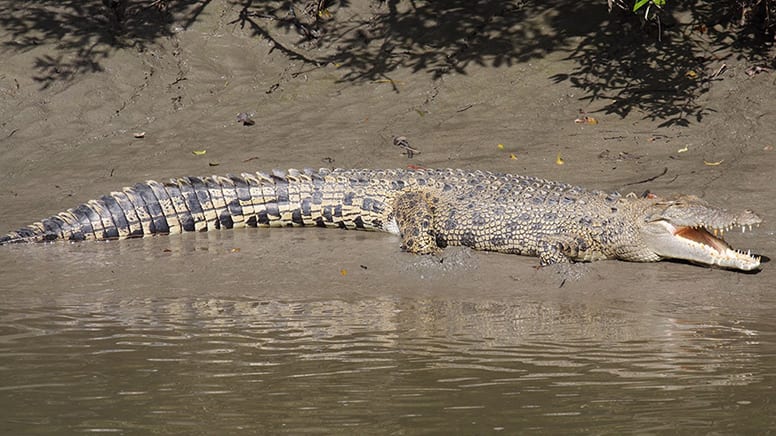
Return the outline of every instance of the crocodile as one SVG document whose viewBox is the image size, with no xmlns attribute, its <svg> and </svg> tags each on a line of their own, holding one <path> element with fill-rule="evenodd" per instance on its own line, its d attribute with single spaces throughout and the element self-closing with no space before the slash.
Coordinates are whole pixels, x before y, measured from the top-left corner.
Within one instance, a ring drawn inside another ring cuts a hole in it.
<svg viewBox="0 0 776 436">
<path fill-rule="evenodd" d="M 664 198 L 651 194 L 640 196 L 600 191 L 534 177 L 484 171 L 408 169 L 384 170 L 362 169 L 290 170 L 235 175 L 175 178 L 163 183 L 150 180 L 100 197 L 0 237 L 0 245 L 19 242 L 107 240 L 245 227 L 311 226 L 386 231 L 400 236 L 402 249 L 415 254 L 436 254 L 447 246 L 466 246 L 474 249 L 539 257 L 541 266 L 608 259 L 641 262 L 677 259 L 692 263 L 746 271 L 760 269 L 761 257 L 733 249 L 722 237 L 731 228 L 750 229 L 762 221 L 751 209 L 735 212 L 712 206 L 697 196 L 679 195 Z"/>
</svg>

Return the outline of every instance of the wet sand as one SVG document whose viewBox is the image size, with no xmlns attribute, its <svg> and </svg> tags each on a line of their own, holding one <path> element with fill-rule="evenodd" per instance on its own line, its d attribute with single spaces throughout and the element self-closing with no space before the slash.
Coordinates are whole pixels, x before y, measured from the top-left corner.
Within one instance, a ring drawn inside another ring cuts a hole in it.
<svg viewBox="0 0 776 436">
<path fill-rule="evenodd" d="M 597 24 L 576 24 L 563 34 L 557 26 L 558 13 L 548 8 L 510 24 L 510 33 L 493 36 L 493 48 L 469 34 L 470 43 L 445 56 L 460 59 L 440 68 L 438 52 L 451 49 L 418 42 L 401 51 L 403 40 L 375 33 L 367 24 L 387 14 L 387 6 L 364 1 L 330 11 L 343 32 L 338 41 L 302 42 L 298 31 L 256 16 L 251 20 L 267 34 L 258 34 L 250 22 L 239 22 L 241 5 L 215 0 L 204 5 L 185 5 L 167 15 L 133 8 L 126 13 L 162 25 L 171 20 L 169 33 L 128 23 L 113 45 L 105 43 L 108 25 L 97 19 L 78 29 L 78 20 L 59 24 L 64 33 L 55 36 L 41 28 L 0 27 L 5 44 L 0 72 L 0 197 L 2 230 L 11 230 L 126 185 L 148 179 L 301 167 L 449 167 L 519 173 L 620 192 L 692 193 L 731 209 L 753 207 L 765 220 L 753 233 L 731 233 L 730 243 L 768 257 L 776 251 L 772 216 L 776 215 L 773 183 L 776 91 L 773 72 L 747 76 L 751 62 L 725 59 L 726 70 L 712 81 L 709 77 L 723 62 L 709 62 L 696 80 L 703 80 L 684 117 L 660 116 L 633 99 L 623 103 L 629 113 L 614 113 L 612 99 L 596 99 L 567 80 L 582 68 L 573 51 L 587 43 Z M 73 245 L 3 249 L 5 283 L 25 281 L 39 255 L 44 277 L 48 257 L 66 259 L 96 250 L 107 256 L 145 250 L 144 279 L 155 280 L 184 262 L 190 274 L 180 280 L 202 290 L 220 289 L 225 280 L 256 281 L 271 277 L 304 294 L 369 289 L 379 292 L 414 292 L 421 282 L 427 291 L 441 294 L 482 289 L 559 289 L 572 293 L 628 293 L 637 283 L 662 293 L 729 289 L 748 294 L 772 290 L 774 269 L 767 262 L 760 274 L 743 274 L 676 263 L 638 264 L 610 261 L 581 266 L 578 280 L 564 280 L 552 272 L 535 271 L 536 258 L 470 253 L 460 257 L 460 270 L 423 265 L 423 261 L 400 252 L 397 238 L 389 235 L 296 230 L 275 235 L 220 235 L 221 251 L 176 250 L 181 237 L 102 244 L 97 249 Z M 335 56 L 360 28 L 365 32 L 364 52 Z M 403 135 L 421 153 L 409 158 L 391 143 L 395 135 Z M 32 12 L 5 6 L 20 22 L 34 23 Z M 242 126 L 235 117 L 243 111 L 251 114 L 256 125 Z M 582 112 L 597 119 L 597 124 L 574 123 Z M 355 54 L 373 54 L 367 66 L 356 63 Z M 607 20 L 605 8 L 592 8 L 597 21 Z M 98 55 L 88 58 L 81 50 L 87 41 Z M 331 285 L 323 289 L 309 286 L 325 277 Z M 418 53 L 433 54 L 425 69 Z M 331 55 L 343 62 L 314 63 Z M 381 70 L 379 53 L 391 49 Z M 534 34 L 535 40 L 518 40 L 516 36 Z M 659 98 L 645 92 L 644 101 Z M 79 276 L 78 287 L 89 281 Z"/>
</svg>

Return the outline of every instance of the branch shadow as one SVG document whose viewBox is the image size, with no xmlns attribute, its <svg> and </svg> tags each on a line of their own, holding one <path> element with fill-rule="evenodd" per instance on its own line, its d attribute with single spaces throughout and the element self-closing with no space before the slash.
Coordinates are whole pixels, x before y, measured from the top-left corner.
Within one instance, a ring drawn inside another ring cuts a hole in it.
<svg viewBox="0 0 776 436">
<path fill-rule="evenodd" d="M 413 72 L 430 74 L 435 80 L 449 74 L 466 74 L 470 64 L 498 67 L 547 57 L 551 52 L 563 53 L 577 65 L 572 70 L 548 77 L 552 83 L 566 82 L 583 91 L 582 102 L 605 102 L 601 111 L 623 117 L 637 111 L 646 119 L 661 121 L 659 126 L 685 126 L 700 121 L 712 110 L 698 102 L 718 77 L 716 67 L 732 56 L 754 62 L 767 62 L 764 47 L 763 30 L 735 23 L 735 14 L 740 14 L 741 2 L 732 1 L 715 3 L 678 0 L 671 2 L 682 21 L 662 12 L 659 21 L 646 22 L 635 14 L 617 9 L 610 12 L 603 1 L 598 4 L 561 0 L 538 2 L 481 0 L 476 2 L 461 0 L 431 2 L 387 0 L 373 3 L 372 14 L 341 19 L 321 19 L 322 11 L 333 16 L 351 4 L 348 0 L 319 1 L 316 8 L 297 8 L 301 2 L 240 0 L 241 14 L 233 23 L 252 30 L 255 35 L 271 40 L 275 46 L 291 57 L 316 64 L 334 63 L 344 70 L 343 81 L 390 80 L 391 74 L 400 68 L 411 68 Z M 316 57 L 310 53 L 325 47 L 337 47 L 332 53 Z"/>
<path fill-rule="evenodd" d="M 52 0 L 20 1 L 8 0 L 0 4 L 0 27 L 10 35 L 10 40 L 2 43 L 2 51 L 30 51 L 43 44 L 56 43 L 57 54 L 43 54 L 35 58 L 34 67 L 39 73 L 32 78 L 40 83 L 41 89 L 45 89 L 57 82 L 67 81 L 80 74 L 104 70 L 100 62 L 117 49 L 134 48 L 142 51 L 159 38 L 170 36 L 172 22 L 182 22 L 186 26 L 192 24 L 210 0 L 152 1 L 110 0 Z"/>
<path fill-rule="evenodd" d="M 644 113 L 643 118 L 661 121 L 660 126 L 688 126 L 693 120 L 699 122 L 712 110 L 700 104 L 699 99 L 720 76 L 726 66 L 724 62 L 733 59 L 773 65 L 775 59 L 769 58 L 763 37 L 765 33 L 750 26 L 737 25 L 730 20 L 740 11 L 735 2 L 710 4 L 706 2 L 674 2 L 674 16 L 660 14 L 658 22 L 645 22 L 633 14 L 616 10 L 612 11 L 613 19 L 601 22 L 602 26 L 598 32 L 583 36 L 578 46 L 569 52 L 568 58 L 578 65 L 571 73 L 552 76 L 554 82 L 568 81 L 585 92 L 584 101 L 607 101 L 602 110 L 606 113 L 625 117 L 635 110 Z"/>
<path fill-rule="evenodd" d="M 654 22 L 642 23 L 635 14 L 623 11 L 609 12 L 605 1 L 596 3 L 562 0 L 531 2 L 524 0 L 449 0 L 445 1 L 395 0 L 224 0 L 237 13 L 228 23 L 272 43 L 273 50 L 315 67 L 331 63 L 340 67 L 343 82 L 387 80 L 401 68 L 438 79 L 451 74 L 467 74 L 470 66 L 501 67 L 562 54 L 576 66 L 569 71 L 548 77 L 548 83 L 566 82 L 583 91 L 582 102 L 604 102 L 602 111 L 622 117 L 637 111 L 663 125 L 685 126 L 694 121 L 701 121 L 708 112 L 698 101 L 716 78 L 711 68 L 732 56 L 752 62 L 771 62 L 763 50 L 762 29 L 734 24 L 743 2 L 735 1 L 710 2 L 674 0 L 672 16 L 662 14 L 659 29 Z M 23 2 L 7 0 L 0 4 L 0 25 L 11 33 L 12 40 L 3 44 L 5 50 L 30 50 L 40 44 L 54 42 L 61 53 L 38 56 L 34 66 L 42 89 L 82 73 L 102 70 L 101 61 L 115 50 L 130 47 L 142 50 L 160 38 L 170 37 L 172 24 L 190 26 L 212 0 L 42 0 Z"/>
</svg>

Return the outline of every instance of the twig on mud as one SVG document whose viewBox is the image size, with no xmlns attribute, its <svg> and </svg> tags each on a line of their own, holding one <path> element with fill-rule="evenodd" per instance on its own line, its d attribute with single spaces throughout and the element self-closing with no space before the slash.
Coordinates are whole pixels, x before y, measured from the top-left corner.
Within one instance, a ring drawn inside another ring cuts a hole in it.
<svg viewBox="0 0 776 436">
<path fill-rule="evenodd" d="M 402 148 L 403 150 L 402 154 L 406 154 L 408 158 L 412 158 L 416 154 L 420 154 L 420 151 L 412 147 L 405 136 L 395 136 L 393 139 L 393 144 L 398 147 Z"/>
<path fill-rule="evenodd" d="M 719 76 L 727 67 L 727 65 L 723 63 L 710 77 L 710 80 L 713 80 Z"/>
<path fill-rule="evenodd" d="M 625 184 L 622 186 L 630 186 L 634 185 L 641 184 L 653 181 L 660 177 L 664 176 L 668 172 L 668 168 L 664 166 L 664 170 L 659 174 L 655 176 L 642 180 Z"/>
<path fill-rule="evenodd" d="M 760 66 L 753 66 L 751 67 L 746 69 L 745 72 L 749 77 L 755 76 L 757 74 L 763 72 L 767 72 L 771 71 L 768 68 Z"/>
</svg>

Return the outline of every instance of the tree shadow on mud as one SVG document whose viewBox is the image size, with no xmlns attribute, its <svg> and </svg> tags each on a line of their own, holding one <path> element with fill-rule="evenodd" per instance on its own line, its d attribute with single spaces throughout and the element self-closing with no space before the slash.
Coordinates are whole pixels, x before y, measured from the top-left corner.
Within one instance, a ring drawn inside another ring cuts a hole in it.
<svg viewBox="0 0 776 436">
<path fill-rule="evenodd" d="M 545 57 L 552 52 L 562 53 L 576 64 L 570 71 L 548 77 L 548 84 L 566 81 L 583 91 L 581 101 L 604 102 L 602 111 L 623 117 L 636 111 L 665 125 L 685 125 L 702 119 L 706 110 L 697 101 L 720 76 L 713 75 L 726 58 L 736 55 L 757 63 L 765 61 L 764 51 L 755 44 L 741 44 L 742 38 L 727 26 L 738 11 L 696 2 L 675 2 L 676 9 L 685 15 L 681 22 L 665 16 L 660 31 L 652 24 L 643 26 L 632 13 L 607 11 L 606 2 L 595 3 L 561 0 L 539 2 L 492 0 L 407 1 L 391 0 L 380 1 L 326 0 L 224 0 L 229 7 L 226 23 L 272 42 L 272 47 L 290 58 L 315 66 L 333 63 L 343 72 L 341 81 L 356 82 L 391 79 L 392 73 L 405 68 L 438 79 L 451 74 L 466 74 L 470 65 L 501 67 Z M 36 78 L 43 88 L 81 73 L 101 70 L 100 61 L 117 48 L 134 47 L 141 50 L 161 38 L 170 37 L 173 25 L 189 27 L 211 0 L 107 0 L 12 2 L 0 7 L 0 25 L 11 32 L 14 40 L 4 44 L 6 49 L 23 50 L 55 40 L 63 55 L 37 57 L 35 68 L 41 73 Z"/>
<path fill-rule="evenodd" d="M 56 53 L 37 56 L 33 67 L 39 72 L 33 79 L 41 84 L 43 90 L 57 82 L 67 81 L 80 74 L 102 71 L 101 61 L 117 49 L 130 48 L 143 51 L 158 39 L 170 36 L 172 23 L 176 20 L 183 20 L 187 26 L 195 20 L 210 0 L 172 1 L 92 0 L 37 0 L 29 1 L 7 0 L 0 4 L 0 28 L 10 34 L 10 40 L 2 43 L 2 50 L 25 51 L 32 50 L 43 44 L 56 44 Z"/>
</svg>

